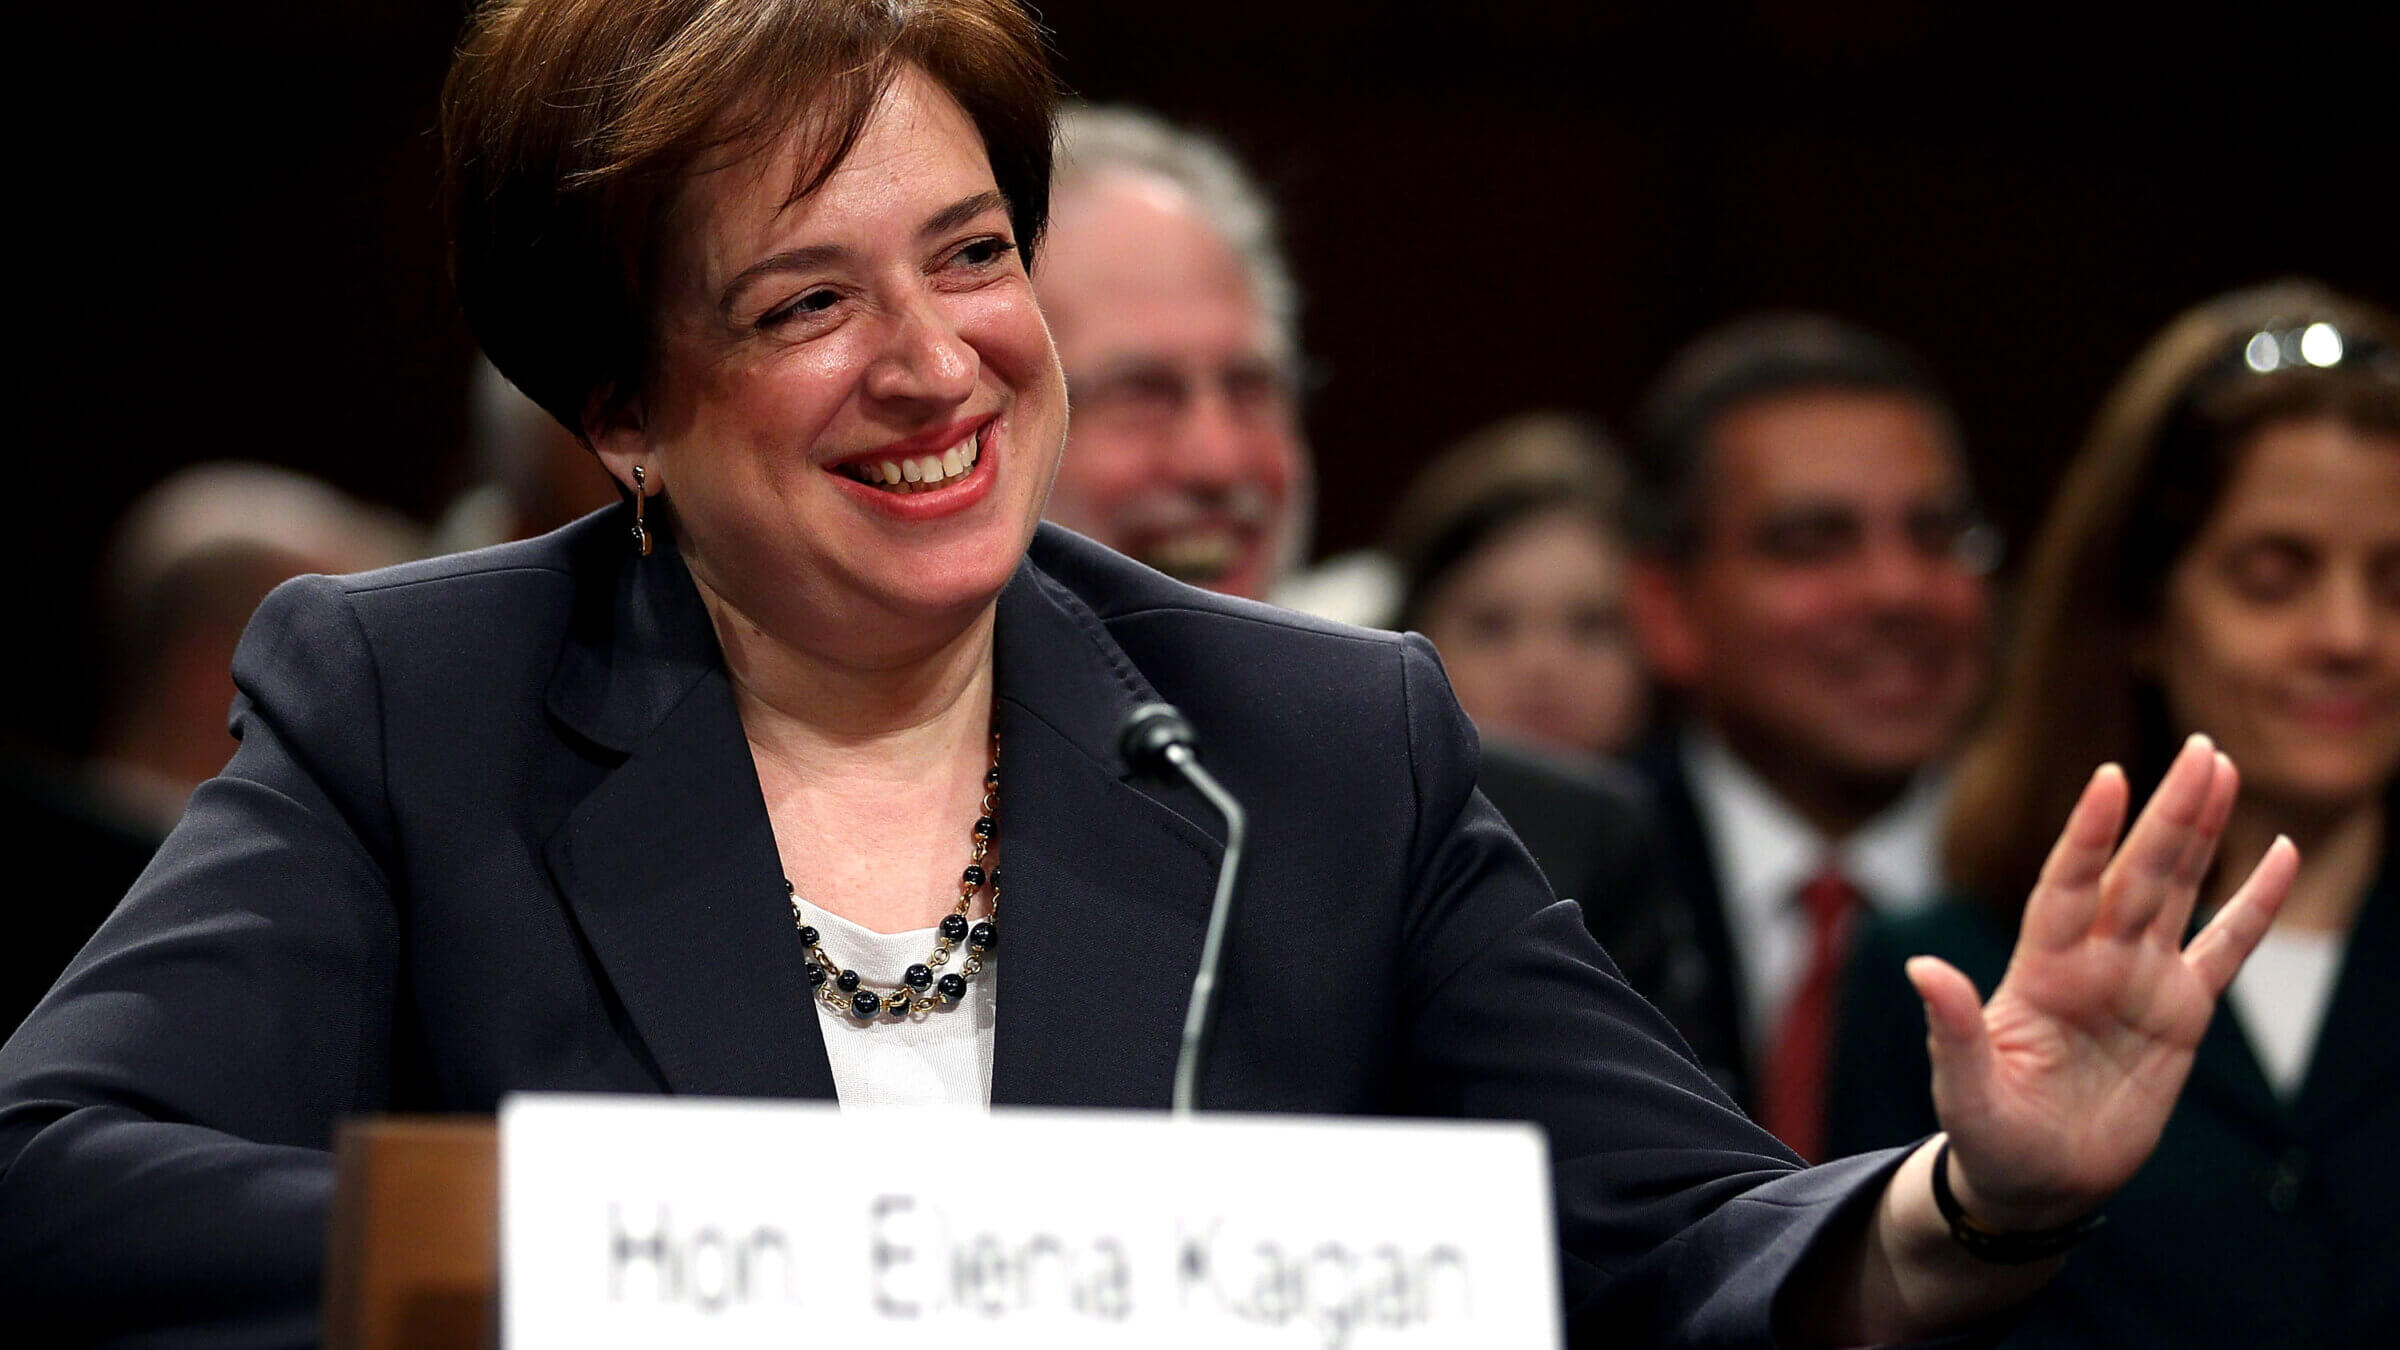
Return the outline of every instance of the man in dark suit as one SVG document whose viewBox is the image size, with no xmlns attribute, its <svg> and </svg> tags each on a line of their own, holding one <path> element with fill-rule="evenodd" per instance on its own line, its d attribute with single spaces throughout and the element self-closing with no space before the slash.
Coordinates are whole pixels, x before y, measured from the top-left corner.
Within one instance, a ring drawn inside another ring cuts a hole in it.
<svg viewBox="0 0 2400 1350">
<path fill-rule="evenodd" d="M 1274 235 L 1274 209 L 1240 164 L 1216 141 L 1143 112 L 1086 107 L 1065 114 L 1049 231 L 1035 280 L 1074 398 L 1070 440 L 1048 511 L 1048 517 L 1187 582 L 1247 598 L 1273 598 L 1306 549 L 1311 473 L 1298 410 L 1294 282 Z M 1631 775 L 1485 744 L 1478 785 L 1510 821 L 1560 895 L 1581 901 L 1588 912 L 1619 911 L 1606 927 L 1618 940 L 1650 946 L 1657 870 L 1650 861 L 1643 790 Z"/>
<path fill-rule="evenodd" d="M 1936 888 L 1935 832 L 1942 800 L 1941 762 L 1979 702 L 1987 679 L 1989 537 L 1975 513 L 1954 416 L 1922 364 L 1890 342 L 1840 321 L 1814 316 L 1758 316 L 1702 337 L 1669 365 L 1645 416 L 1632 610 L 1653 670 L 1680 698 L 1681 723 L 1638 759 L 1656 792 L 1669 894 L 1684 902 L 1659 941 L 1638 952 L 1620 943 L 1630 978 L 1675 1020 L 1719 1081 L 1804 1155 L 1816 1150 L 1822 1126 L 1822 1076 L 1838 974 L 1852 918 L 1860 908 L 1910 909 Z"/>
</svg>

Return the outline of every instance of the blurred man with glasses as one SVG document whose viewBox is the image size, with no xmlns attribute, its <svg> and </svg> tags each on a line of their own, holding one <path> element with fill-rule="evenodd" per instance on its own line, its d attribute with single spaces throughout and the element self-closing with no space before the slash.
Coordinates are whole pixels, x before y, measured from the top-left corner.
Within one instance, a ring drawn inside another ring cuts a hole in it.
<svg viewBox="0 0 2400 1350">
<path fill-rule="evenodd" d="M 1308 513 L 1308 464 L 1300 432 L 1295 382 L 1294 289 L 1275 241 L 1271 210 L 1241 168 L 1214 142 L 1135 110 L 1083 107 L 1064 116 L 1049 226 L 1034 278 L 1068 381 L 1072 411 L 1069 445 L 1049 505 L 1049 517 L 1175 577 L 1218 591 L 1259 599 L 1300 557 Z"/>
<path fill-rule="evenodd" d="M 1253 599 L 1284 595 L 1303 557 L 1312 501 L 1310 464 L 1299 416 L 1295 287 L 1275 236 L 1272 207 L 1244 169 L 1214 140 L 1136 109 L 1079 107 L 1063 116 L 1049 227 L 1033 277 L 1065 371 L 1072 407 L 1069 440 L 1048 509 L 1049 518 L 1192 584 Z M 1484 746 L 1477 786 L 1507 818 L 1559 895 L 1581 902 L 1589 927 L 1610 932 L 1635 960 L 1652 965 L 1661 925 L 1682 911 L 1656 894 L 1660 880 L 1642 788 L 1626 771 L 1567 764 L 1491 742 Z M 1383 597 L 1368 589 L 1330 606 L 1321 584 L 1310 609 L 1366 617 Z"/>
</svg>

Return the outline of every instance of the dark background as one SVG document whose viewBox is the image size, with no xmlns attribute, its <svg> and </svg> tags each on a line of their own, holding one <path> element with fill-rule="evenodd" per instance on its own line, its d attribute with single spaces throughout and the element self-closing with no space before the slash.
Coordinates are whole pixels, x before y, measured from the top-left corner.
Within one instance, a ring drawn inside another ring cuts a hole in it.
<svg viewBox="0 0 2400 1350">
<path fill-rule="evenodd" d="M 2020 538 L 2112 373 L 2168 315 L 2215 290 L 2301 272 L 2392 305 L 2399 299 L 2400 30 L 2323 6 L 2261 6 L 2234 20 L 2179 6 L 2149 17 L 1875 0 L 1680 5 L 1054 1 L 1043 5 L 1069 86 L 1094 100 L 1131 100 L 1219 129 L 1282 199 L 1322 382 L 1308 413 L 1324 472 L 1320 552 L 1367 543 L 1410 470 L 1458 432 L 1529 405 L 1582 407 L 1622 427 L 1645 381 L 1678 343 L 1716 321 L 1759 306 L 1828 307 L 1918 344 L 1953 379 L 1994 516 Z M 0 740 L 61 751 L 77 749 L 91 714 L 89 574 L 111 519 L 133 496 L 180 463 L 237 456 L 298 466 L 424 519 L 462 485 L 466 339 L 444 279 L 435 217 L 434 97 L 465 7 L 454 0 L 234 0 L 218 5 L 53 6 L 18 35 L 21 80 L 59 90 L 19 113 L 17 291 L 30 298 L 7 507 L 16 643 Z"/>
</svg>

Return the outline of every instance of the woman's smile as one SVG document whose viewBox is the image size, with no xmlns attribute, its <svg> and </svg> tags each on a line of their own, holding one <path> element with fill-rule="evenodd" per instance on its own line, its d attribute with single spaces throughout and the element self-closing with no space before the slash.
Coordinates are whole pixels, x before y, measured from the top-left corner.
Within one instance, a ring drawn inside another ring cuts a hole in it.
<svg viewBox="0 0 2400 1350">
<path fill-rule="evenodd" d="M 985 443 L 998 441 L 999 418 L 987 418 L 959 432 L 955 427 L 906 439 L 834 464 L 834 473 L 867 487 L 875 498 L 921 499 L 904 502 L 912 512 L 958 510 L 972 504 L 987 492 L 994 472 L 986 466 Z"/>
</svg>

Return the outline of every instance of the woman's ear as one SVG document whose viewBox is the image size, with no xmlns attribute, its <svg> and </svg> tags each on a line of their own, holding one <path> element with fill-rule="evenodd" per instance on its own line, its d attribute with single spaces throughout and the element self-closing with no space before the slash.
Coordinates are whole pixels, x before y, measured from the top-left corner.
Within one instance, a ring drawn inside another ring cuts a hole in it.
<svg viewBox="0 0 2400 1350">
<path fill-rule="evenodd" d="M 634 469 L 637 464 L 644 468 L 644 489 L 653 496 L 663 489 L 656 460 L 647 438 L 642 405 L 638 396 L 620 398 L 613 385 L 594 392 L 586 406 L 583 419 L 587 440 L 605 468 L 628 495 L 636 491 Z"/>
</svg>

